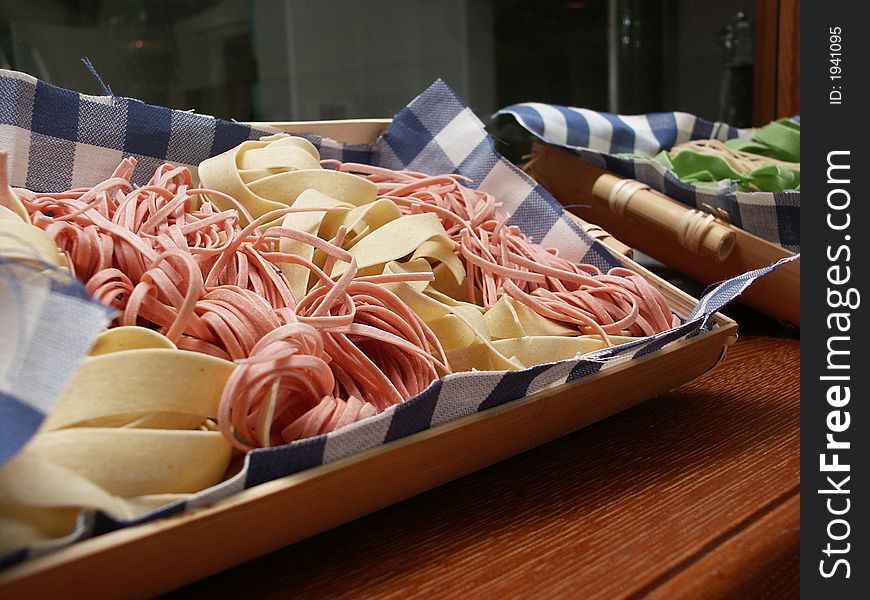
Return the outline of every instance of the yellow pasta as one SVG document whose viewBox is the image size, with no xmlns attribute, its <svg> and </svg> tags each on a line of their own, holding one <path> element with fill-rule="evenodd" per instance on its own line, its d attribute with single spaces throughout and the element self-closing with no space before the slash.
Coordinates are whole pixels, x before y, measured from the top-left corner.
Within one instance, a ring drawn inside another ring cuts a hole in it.
<svg viewBox="0 0 870 600">
<path fill-rule="evenodd" d="M 55 408 L 29 443 L 0 470 L 0 553 L 37 540 L 68 534 L 80 509 L 99 509 L 120 518 L 133 518 L 156 507 L 218 483 L 224 478 L 233 451 L 229 443 L 211 426 L 223 387 L 235 365 L 210 356 L 175 349 L 172 343 L 158 333 L 139 327 L 122 327 L 102 333 Z"/>
</svg>

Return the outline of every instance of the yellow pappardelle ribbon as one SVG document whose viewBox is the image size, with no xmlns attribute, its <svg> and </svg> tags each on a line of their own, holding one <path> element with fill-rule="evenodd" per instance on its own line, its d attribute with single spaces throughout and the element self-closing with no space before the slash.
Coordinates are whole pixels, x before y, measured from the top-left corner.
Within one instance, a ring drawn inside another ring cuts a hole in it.
<svg viewBox="0 0 870 600">
<path fill-rule="evenodd" d="M 279 134 L 256 141 L 247 141 L 228 151 L 204 161 L 199 165 L 198 172 L 203 187 L 222 192 L 232 197 L 247 210 L 252 217 L 256 218 L 271 211 L 292 205 L 302 193 L 308 190 L 316 190 L 333 198 L 356 205 L 366 204 L 375 201 L 376 187 L 370 181 L 349 174 L 322 168 L 318 151 L 312 144 L 303 138 Z M 208 198 L 223 211 L 234 208 L 225 198 L 215 195 Z"/>
<path fill-rule="evenodd" d="M 178 350 L 162 335 L 141 327 L 119 327 L 102 333 L 58 403 L 37 434 L 0 471 L 0 553 L 43 539 L 68 535 L 81 509 L 98 509 L 120 518 L 132 518 L 220 482 L 226 473 L 233 450 L 212 422 L 224 385 L 235 366 L 231 362 L 198 353 Z"/>
<path fill-rule="evenodd" d="M 52 237 L 41 229 L 32 225 L 26 211 L 18 198 L 13 194 L 16 203 L 11 209 L 0 203 L 0 255 L 3 259 L 25 263 L 30 266 L 37 267 L 46 265 L 55 266 L 66 266 L 66 259 L 59 251 Z"/>
<path fill-rule="evenodd" d="M 457 372 L 477 370 L 517 370 L 540 364 L 567 359 L 606 347 L 605 342 L 600 337 L 592 335 L 578 335 L 577 331 L 541 316 L 512 298 L 505 295 L 488 311 L 474 304 L 457 300 L 429 286 L 422 290 L 417 289 L 410 283 L 388 284 L 430 327 L 442 343 L 453 371 Z M 635 338 L 611 336 L 612 343 L 618 344 Z M 394 263 L 388 266 L 387 272 L 397 269 Z"/>
</svg>

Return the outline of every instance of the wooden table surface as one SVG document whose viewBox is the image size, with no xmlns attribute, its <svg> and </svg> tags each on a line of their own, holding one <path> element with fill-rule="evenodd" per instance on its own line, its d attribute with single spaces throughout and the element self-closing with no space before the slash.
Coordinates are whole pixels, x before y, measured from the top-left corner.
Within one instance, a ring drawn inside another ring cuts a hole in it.
<svg viewBox="0 0 870 600">
<path fill-rule="evenodd" d="M 698 380 L 575 433 L 364 518 L 183 588 L 168 597 L 301 598 L 611 598 L 649 596 L 656 598 L 790 598 L 798 596 L 799 499 L 799 340 L 743 334 L 721 365 Z"/>
</svg>

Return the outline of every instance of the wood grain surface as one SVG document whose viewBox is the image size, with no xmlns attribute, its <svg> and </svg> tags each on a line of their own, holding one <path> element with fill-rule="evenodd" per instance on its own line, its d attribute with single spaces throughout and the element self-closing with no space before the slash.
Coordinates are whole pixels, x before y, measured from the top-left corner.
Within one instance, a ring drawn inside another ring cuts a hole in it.
<svg viewBox="0 0 870 600">
<path fill-rule="evenodd" d="M 754 10 L 755 25 L 754 68 L 754 103 L 753 125 L 759 127 L 764 125 L 776 118 L 777 103 L 778 67 L 779 47 L 778 43 L 780 8 L 781 0 L 756 0 Z"/>
<path fill-rule="evenodd" d="M 313 598 L 612 598 L 649 596 L 661 598 L 788 598 L 798 596 L 797 560 L 799 541 L 799 340 L 745 336 L 732 347 L 727 358 L 715 371 L 674 391 L 580 431 L 369 516 L 184 588 L 166 597 Z M 221 552 L 222 548 L 203 548 L 202 552 Z"/>
<path fill-rule="evenodd" d="M 789 117 L 800 114 L 800 0 L 780 0 L 780 10 L 778 30 L 777 85 L 777 117 Z"/>
<path fill-rule="evenodd" d="M 755 126 L 760 127 L 774 119 L 794 116 L 800 114 L 800 0 L 756 0 L 755 9 L 754 110 L 753 120 Z"/>
</svg>

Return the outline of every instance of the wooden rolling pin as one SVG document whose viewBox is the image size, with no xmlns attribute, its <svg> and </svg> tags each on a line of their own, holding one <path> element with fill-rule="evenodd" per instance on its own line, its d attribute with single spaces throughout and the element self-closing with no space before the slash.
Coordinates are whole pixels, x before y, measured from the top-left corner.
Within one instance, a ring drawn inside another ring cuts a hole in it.
<svg viewBox="0 0 870 600">
<path fill-rule="evenodd" d="M 720 221 L 710 214 L 686 206 L 652 190 L 646 185 L 631 179 L 625 179 L 609 174 L 602 174 L 595 182 L 592 189 L 593 195 L 608 202 L 611 211 L 620 217 L 642 226 L 653 228 L 665 234 L 673 236 L 685 249 L 698 255 L 719 262 L 724 261 L 732 251 L 735 241 L 735 234 L 728 225 Z"/>
</svg>

